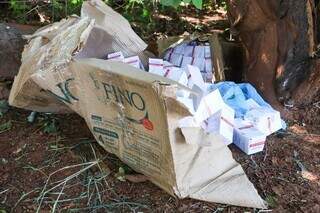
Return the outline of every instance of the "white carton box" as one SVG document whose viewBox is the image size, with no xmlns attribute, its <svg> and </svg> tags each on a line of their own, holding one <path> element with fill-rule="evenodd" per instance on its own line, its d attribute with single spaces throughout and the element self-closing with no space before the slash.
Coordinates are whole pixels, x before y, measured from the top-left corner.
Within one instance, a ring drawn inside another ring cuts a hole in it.
<svg viewBox="0 0 320 213">
<path fill-rule="evenodd" d="M 192 59 L 191 64 L 192 65 L 198 67 L 202 73 L 205 72 L 205 60 L 204 58 L 196 57 Z"/>
<path fill-rule="evenodd" d="M 196 46 L 194 52 L 193 57 L 198 58 L 205 58 L 205 46 Z"/>
<path fill-rule="evenodd" d="M 179 128 L 188 127 L 200 127 L 205 130 L 206 133 L 211 133 L 221 140 L 227 145 L 231 143 L 233 138 L 234 118 L 235 113 L 233 109 L 228 106 L 224 103 L 219 91 L 215 90 L 201 99 L 200 103 L 192 117 L 190 116 L 184 118 L 179 121 Z M 208 144 L 203 143 L 197 145 L 204 146 L 211 146 L 214 141 L 212 141 Z M 191 105 L 193 104 L 186 103 L 186 101 L 182 101 L 185 106 Z M 189 110 L 190 112 L 193 110 Z"/>
<path fill-rule="evenodd" d="M 235 113 L 234 110 L 227 105 L 224 105 L 220 111 L 213 116 L 208 119 L 205 123 L 207 126 L 206 125 L 206 130 L 207 132 L 219 134 L 222 138 L 223 142 L 227 145 L 231 144 L 233 142 L 234 122 L 234 117 Z"/>
<path fill-rule="evenodd" d="M 260 131 L 268 136 L 269 135 L 281 129 L 282 127 L 281 121 L 280 112 L 274 110 L 266 107 L 260 107 L 258 108 L 254 108 L 250 110 L 245 114 L 244 119 L 249 121 Z"/>
<path fill-rule="evenodd" d="M 179 82 L 183 73 L 184 73 L 184 69 L 183 71 L 181 68 L 177 67 L 170 63 L 166 61 L 164 61 L 163 74 L 163 76 L 175 81 L 178 81 Z"/>
<path fill-rule="evenodd" d="M 248 121 L 247 121 L 237 118 L 234 123 L 235 127 L 234 130 L 233 143 L 244 152 L 248 155 L 254 154 L 263 151 L 265 144 L 266 138 L 266 134 L 263 133 L 253 126 L 253 124 Z"/>
<path fill-rule="evenodd" d="M 187 66 L 192 64 L 193 58 L 189 56 L 183 56 L 181 65 L 179 65 L 177 66 L 181 66 L 181 68 L 186 68 Z"/>
<path fill-rule="evenodd" d="M 172 53 L 168 60 L 169 62 L 178 67 L 181 67 L 183 59 L 183 55 L 174 53 Z"/>
<path fill-rule="evenodd" d="M 115 53 L 111 53 L 107 55 L 107 59 L 110 60 L 119 61 L 123 61 L 124 59 L 123 53 L 121 52 L 113 52 Z"/>
<path fill-rule="evenodd" d="M 195 48 L 197 47 L 192 45 L 188 45 L 184 48 L 184 52 L 183 55 L 189 57 L 193 57 L 195 53 Z"/>
<path fill-rule="evenodd" d="M 180 44 L 173 48 L 173 52 L 177 54 L 183 55 L 185 51 L 185 49 L 187 45 L 186 43 L 181 43 L 183 44 Z"/>
<path fill-rule="evenodd" d="M 163 76 L 164 74 L 164 61 L 161 59 L 153 58 L 149 58 L 149 72 L 155 74 L 156 74 Z"/>
<path fill-rule="evenodd" d="M 126 63 L 132 66 L 141 69 L 139 68 L 143 68 L 141 66 L 141 62 L 138 56 L 133 56 L 131 57 L 126 58 L 122 61 L 124 61 L 124 63 Z"/>
</svg>

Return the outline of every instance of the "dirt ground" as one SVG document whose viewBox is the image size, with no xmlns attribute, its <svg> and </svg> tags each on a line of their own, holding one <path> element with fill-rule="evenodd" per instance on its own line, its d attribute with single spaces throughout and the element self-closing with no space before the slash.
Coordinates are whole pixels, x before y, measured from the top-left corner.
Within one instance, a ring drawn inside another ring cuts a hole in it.
<svg viewBox="0 0 320 213">
<path fill-rule="evenodd" d="M 180 200 L 169 195 L 159 188 L 135 173 L 123 164 L 114 156 L 106 152 L 96 145 L 83 119 L 77 115 L 38 115 L 34 123 L 27 122 L 28 112 L 13 108 L 1 118 L 0 125 L 10 122 L 11 127 L 1 131 L 0 138 L 0 210 L 16 212 L 34 212 L 39 208 L 42 213 L 54 208 L 62 212 L 90 212 L 96 210 L 100 212 L 110 211 L 118 212 L 254 212 L 254 209 L 236 207 L 203 202 L 189 199 Z M 234 156 L 241 164 L 261 195 L 268 203 L 273 212 L 320 212 L 320 189 L 319 185 L 320 169 L 320 126 L 296 123 L 291 123 L 288 131 L 279 133 L 268 138 L 267 146 L 264 152 L 251 156 L 247 156 L 231 145 Z M 47 123 L 54 123 L 55 129 L 48 132 Z M 92 165 L 92 167 L 77 175 L 75 173 Z M 102 160 L 99 165 L 94 163 L 98 158 Z M 60 201 L 55 205 L 58 195 Z M 124 169 L 124 174 L 118 171 Z M 73 174 L 74 178 L 70 178 Z"/>
<path fill-rule="evenodd" d="M 27 121 L 30 112 L 15 108 L 11 108 L 0 119 L 0 213 L 11 212 L 49 212 L 53 210 L 60 212 L 214 212 L 258 212 L 258 210 L 204 202 L 188 199 L 180 200 L 171 196 L 126 166 L 116 157 L 103 150 L 97 145 L 83 119 L 76 114 L 64 115 L 51 115 L 39 114 L 33 124 Z M 249 178 L 257 188 L 259 193 L 269 203 L 269 210 L 261 212 L 320 212 L 320 104 L 314 104 L 302 109 L 294 109 L 294 116 L 296 120 L 288 122 L 288 130 L 273 135 L 268 138 L 265 151 L 252 156 L 246 155 L 233 146 L 230 147 L 236 160 L 241 164 Z M 221 28 L 217 21 L 225 18 L 221 13 L 217 16 L 209 13 L 203 13 L 201 17 L 181 14 L 181 17 L 189 23 L 202 26 L 204 31 Z M 175 21 L 162 18 L 158 24 L 167 27 L 158 31 L 163 34 L 173 33 L 178 34 L 189 28 L 189 26 L 180 27 Z"/>
</svg>

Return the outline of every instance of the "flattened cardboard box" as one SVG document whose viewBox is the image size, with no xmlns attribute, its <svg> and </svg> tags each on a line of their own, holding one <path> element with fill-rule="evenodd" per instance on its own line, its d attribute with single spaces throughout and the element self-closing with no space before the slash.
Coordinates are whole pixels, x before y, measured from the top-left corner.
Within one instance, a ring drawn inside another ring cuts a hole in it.
<svg viewBox="0 0 320 213">
<path fill-rule="evenodd" d="M 207 201 L 259 208 L 265 208 L 264 202 L 260 197 L 253 185 L 248 179 L 240 165 L 235 162 L 229 149 L 221 140 L 212 141 L 214 135 L 207 134 L 200 128 L 190 128 L 182 129 L 187 136 L 185 139 L 178 127 L 180 118 L 190 115 L 187 109 L 176 100 L 176 92 L 183 87 L 176 83 L 160 76 L 145 72 L 125 64 L 118 62 L 95 59 L 77 60 L 71 64 L 71 71 L 76 77 L 74 81 L 81 85 L 77 102 L 82 108 L 83 116 L 96 139 L 106 150 L 115 154 L 123 161 L 135 170 L 148 176 L 152 182 L 168 192 L 181 198 L 189 197 Z M 187 144 L 185 140 L 211 140 L 212 146 L 208 147 L 203 147 Z"/>
</svg>

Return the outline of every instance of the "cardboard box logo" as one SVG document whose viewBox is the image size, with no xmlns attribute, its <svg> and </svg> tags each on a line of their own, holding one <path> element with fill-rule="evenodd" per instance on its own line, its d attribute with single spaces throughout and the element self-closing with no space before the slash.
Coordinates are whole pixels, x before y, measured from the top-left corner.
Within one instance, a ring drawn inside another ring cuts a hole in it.
<svg viewBox="0 0 320 213">
<path fill-rule="evenodd" d="M 134 118 L 126 116 L 125 118 L 129 121 L 134 123 L 143 125 L 144 128 L 151 131 L 154 129 L 153 123 L 150 121 L 148 112 L 146 108 L 146 103 L 144 99 L 138 92 L 130 91 L 126 89 L 123 89 L 115 85 L 108 83 L 102 82 L 105 91 L 106 97 L 106 99 L 110 101 L 114 101 L 118 103 L 124 104 L 126 103 L 133 108 L 139 111 L 144 112 L 144 116 L 141 118 Z"/>
</svg>

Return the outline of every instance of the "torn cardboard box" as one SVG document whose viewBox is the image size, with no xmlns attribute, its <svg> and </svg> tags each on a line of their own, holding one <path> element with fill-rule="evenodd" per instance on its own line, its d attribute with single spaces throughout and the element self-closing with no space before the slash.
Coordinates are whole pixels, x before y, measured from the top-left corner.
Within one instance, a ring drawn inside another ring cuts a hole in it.
<svg viewBox="0 0 320 213">
<path fill-rule="evenodd" d="M 228 147 L 214 134 L 206 132 L 200 127 L 187 127 L 179 128 L 179 121 L 186 116 L 191 116 L 190 110 L 178 100 L 181 94 L 192 94 L 199 97 L 203 96 L 203 91 L 193 91 L 177 82 L 151 73 L 141 72 L 141 70 L 123 62 L 105 60 L 106 54 L 119 51 L 123 52 L 124 57 L 139 55 L 146 46 L 132 30 L 127 22 L 121 16 L 110 9 L 99 0 L 85 2 L 82 11 L 82 18 L 72 17 L 37 31 L 24 51 L 22 65 L 19 73 L 15 80 L 9 99 L 11 105 L 37 111 L 58 112 L 75 111 L 84 118 L 98 143 L 108 151 L 115 154 L 124 162 L 137 171 L 149 176 L 151 181 L 172 195 L 182 198 L 188 197 L 208 201 L 248 207 L 265 208 L 265 204 L 239 164 L 235 162 Z M 202 141 L 210 142 L 211 146 L 205 147 L 197 146 Z M 102 59 L 80 59 L 84 57 L 94 57 Z"/>
<path fill-rule="evenodd" d="M 100 0 L 84 1 L 81 12 L 81 17 L 72 16 L 72 17 L 42 28 L 29 37 L 30 41 L 24 50 L 22 57 L 22 63 L 19 73 L 14 82 L 9 100 L 10 104 L 19 107 L 35 111 L 44 112 L 70 112 L 69 108 L 81 114 L 80 107 L 77 103 L 70 104 L 72 100 L 76 100 L 76 94 L 77 90 L 73 74 L 69 72 L 68 66 L 72 58 L 104 58 L 110 53 L 121 51 L 125 57 L 137 55 L 144 59 L 143 52 L 147 46 L 134 32 L 127 20 L 114 11 Z"/>
<path fill-rule="evenodd" d="M 115 154 L 133 169 L 150 177 L 151 181 L 173 195 L 183 198 L 188 197 L 213 202 L 225 203 L 234 205 L 264 208 L 265 204 L 254 187 L 249 181 L 240 165 L 233 160 L 231 152 L 222 140 L 216 138 L 214 134 L 205 133 L 201 128 L 193 127 L 179 129 L 179 120 L 191 114 L 177 99 L 177 91 L 186 88 L 171 80 L 149 73 L 142 72 L 138 69 L 119 62 L 94 59 L 83 59 L 72 63 L 71 70 L 76 76 L 76 82 L 81 85 L 78 98 L 86 121 L 97 141 L 107 150 Z M 189 144 L 188 141 L 213 141 L 212 146 L 204 147 Z"/>
</svg>

